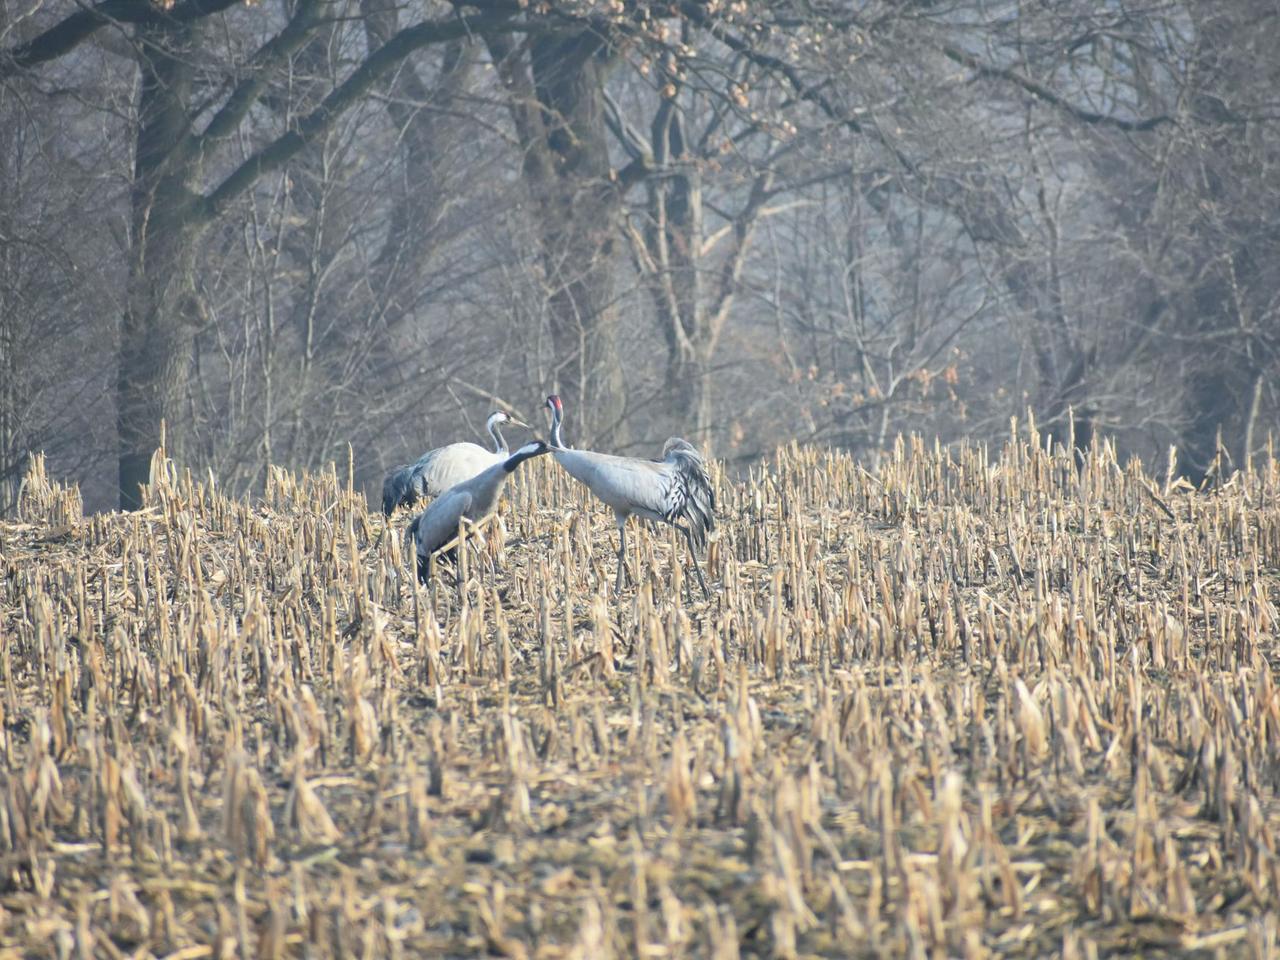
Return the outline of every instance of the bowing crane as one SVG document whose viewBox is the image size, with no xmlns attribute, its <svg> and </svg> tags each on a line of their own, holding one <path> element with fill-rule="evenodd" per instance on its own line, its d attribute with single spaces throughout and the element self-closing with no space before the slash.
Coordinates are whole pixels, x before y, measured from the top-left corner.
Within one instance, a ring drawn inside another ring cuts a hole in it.
<svg viewBox="0 0 1280 960">
<path fill-rule="evenodd" d="M 525 460 L 548 453 L 549 448 L 546 442 L 538 440 L 521 447 L 514 453 L 476 475 L 453 486 L 439 496 L 412 521 L 408 531 L 415 544 L 418 578 L 423 583 L 427 579 L 431 556 L 452 540 L 457 533 L 460 520 L 465 519 L 473 523 L 479 522 L 495 510 L 507 479 Z"/>
</svg>

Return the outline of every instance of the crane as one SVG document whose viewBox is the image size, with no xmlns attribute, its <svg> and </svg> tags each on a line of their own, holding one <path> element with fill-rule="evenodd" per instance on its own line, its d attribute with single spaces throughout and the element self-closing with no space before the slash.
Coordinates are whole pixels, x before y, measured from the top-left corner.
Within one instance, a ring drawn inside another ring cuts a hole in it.
<svg viewBox="0 0 1280 960">
<path fill-rule="evenodd" d="M 697 561 L 696 547 L 704 545 L 708 533 L 714 530 L 715 496 L 703 457 L 693 445 L 681 438 L 669 438 L 664 445 L 661 460 L 647 460 L 572 449 L 562 443 L 563 404 L 558 395 L 547 396 L 546 405 L 551 412 L 550 452 L 560 466 L 613 509 L 620 537 L 616 590 L 621 590 L 625 569 L 625 526 L 627 518 L 633 514 L 650 521 L 667 523 L 682 533 L 688 545 L 697 578 L 707 599 L 710 593 Z"/>
<path fill-rule="evenodd" d="M 464 519 L 473 523 L 479 522 L 495 510 L 507 479 L 524 461 L 547 453 L 550 449 L 545 441 L 537 440 L 518 448 L 514 453 L 476 475 L 453 486 L 432 501 L 430 505 L 413 520 L 408 531 L 415 544 L 419 582 L 426 582 L 431 556 L 457 535 L 459 522 Z"/>
<path fill-rule="evenodd" d="M 473 442 L 456 442 L 430 450 L 413 464 L 397 466 L 388 473 L 383 482 L 383 514 L 389 517 L 398 506 L 410 506 L 427 497 L 437 497 L 454 485 L 477 475 L 486 469 L 508 459 L 508 446 L 498 428 L 500 423 L 529 428 L 527 424 L 502 411 L 495 411 L 487 417 L 486 427 L 494 443 L 494 450 L 490 451 Z"/>
</svg>

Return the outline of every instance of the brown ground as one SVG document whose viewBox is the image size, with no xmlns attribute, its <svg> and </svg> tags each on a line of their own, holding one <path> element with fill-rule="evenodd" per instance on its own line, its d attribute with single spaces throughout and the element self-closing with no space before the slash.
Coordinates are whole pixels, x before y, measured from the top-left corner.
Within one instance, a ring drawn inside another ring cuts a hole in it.
<svg viewBox="0 0 1280 960">
<path fill-rule="evenodd" d="M 262 503 L 230 502 L 162 464 L 145 511 L 81 519 L 78 498 L 32 471 L 18 523 L 0 524 L 3 756 L 0 778 L 0 956 L 731 957 L 1273 955 L 1277 947 L 1280 697 L 1273 674 L 1280 606 L 1280 465 L 1275 461 L 1203 493 L 1145 474 L 1098 449 L 1081 470 L 1020 441 L 995 457 L 905 444 L 873 475 L 846 458 L 788 450 L 740 484 L 719 477 L 720 529 L 706 561 L 715 599 L 685 596 L 670 532 L 632 529 L 630 567 L 644 584 L 613 597 L 613 519 L 549 461 L 536 462 L 513 486 L 483 549 L 469 552 L 465 592 L 448 577 L 415 591 L 398 552 L 405 517 L 375 549 L 380 524 L 335 476 L 275 478 Z"/>
</svg>

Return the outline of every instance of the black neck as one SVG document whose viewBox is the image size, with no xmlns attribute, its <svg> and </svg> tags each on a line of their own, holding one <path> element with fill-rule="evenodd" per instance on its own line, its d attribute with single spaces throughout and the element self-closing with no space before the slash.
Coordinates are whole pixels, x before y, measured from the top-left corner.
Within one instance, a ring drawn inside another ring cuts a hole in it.
<svg viewBox="0 0 1280 960">
<path fill-rule="evenodd" d="M 511 455 L 504 461 L 502 465 L 505 472 L 509 474 L 515 471 L 518 466 L 526 460 L 545 452 L 545 448 L 538 449 L 536 448 L 531 450 L 522 449 Z"/>
</svg>

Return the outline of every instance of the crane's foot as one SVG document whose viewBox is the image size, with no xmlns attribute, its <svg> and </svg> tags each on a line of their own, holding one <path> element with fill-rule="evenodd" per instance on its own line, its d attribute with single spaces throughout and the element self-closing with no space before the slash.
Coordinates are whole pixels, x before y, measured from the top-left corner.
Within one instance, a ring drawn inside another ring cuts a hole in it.
<svg viewBox="0 0 1280 960">
<path fill-rule="evenodd" d="M 442 554 L 437 554 L 430 557 L 417 556 L 417 576 L 420 583 L 425 584 L 429 582 L 436 568 L 442 567 L 457 570 L 458 568 L 456 547 Z"/>
<path fill-rule="evenodd" d="M 696 559 L 695 557 L 693 563 L 693 567 L 700 585 L 704 594 L 704 598 L 709 601 L 711 600 L 711 593 L 707 585 Z"/>
</svg>

